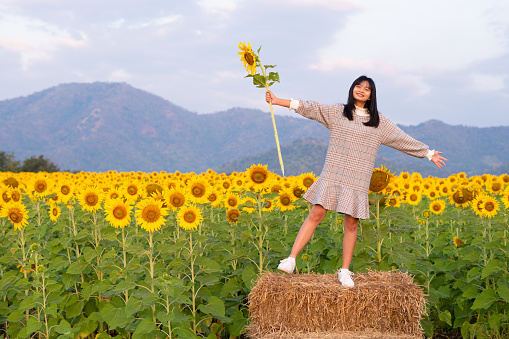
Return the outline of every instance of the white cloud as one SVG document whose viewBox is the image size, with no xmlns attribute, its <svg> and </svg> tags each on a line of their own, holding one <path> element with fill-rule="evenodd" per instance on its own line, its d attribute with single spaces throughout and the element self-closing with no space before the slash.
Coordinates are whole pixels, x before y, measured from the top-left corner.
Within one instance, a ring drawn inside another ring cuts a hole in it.
<svg viewBox="0 0 509 339">
<path fill-rule="evenodd" d="M 131 80 L 132 77 L 133 76 L 123 69 L 117 69 L 110 74 L 108 78 L 108 81 L 115 82 L 126 82 L 130 80 Z"/>
<path fill-rule="evenodd" d="M 54 51 L 61 47 L 69 47 L 74 48 L 79 47 L 85 44 L 87 40 L 86 35 L 80 32 L 76 33 L 80 38 L 74 38 L 72 34 L 67 31 L 56 26 L 38 19 L 18 15 L 0 14 L 0 32 L 9 32 L 0 36 L 0 47 L 19 54 L 23 70 L 27 71 L 33 63 L 39 60 L 50 60 Z"/>
<path fill-rule="evenodd" d="M 167 16 L 156 18 L 151 19 L 140 23 L 134 24 L 129 26 L 129 28 L 136 29 L 150 27 L 157 27 L 164 26 L 175 23 L 181 19 L 181 15 L 169 15 L 171 16 Z"/>
<path fill-rule="evenodd" d="M 469 78 L 470 82 L 470 90 L 482 92 L 499 91 L 504 89 L 504 83 L 505 77 L 501 75 L 495 75 L 475 74 L 471 74 Z"/>
<path fill-rule="evenodd" d="M 317 68 L 326 68 L 333 64 L 341 66 L 341 60 L 350 59 L 357 60 L 362 68 L 362 62 L 369 64 L 376 63 L 377 60 L 386 60 L 402 71 L 415 70 L 424 67 L 439 70 L 455 70 L 463 68 L 476 61 L 499 56 L 506 52 L 508 47 L 503 38 L 496 31 L 488 14 L 489 6 L 482 2 L 456 0 L 452 1 L 431 0 L 423 2 L 388 0 L 386 1 L 367 0 L 358 2 L 364 5 L 363 11 L 354 11 L 345 28 L 335 33 L 334 43 L 320 50 Z"/>
</svg>

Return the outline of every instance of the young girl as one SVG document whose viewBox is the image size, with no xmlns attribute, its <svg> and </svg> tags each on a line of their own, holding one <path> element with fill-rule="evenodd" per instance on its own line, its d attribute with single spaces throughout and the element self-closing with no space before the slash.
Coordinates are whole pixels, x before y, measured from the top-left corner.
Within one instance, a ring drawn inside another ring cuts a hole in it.
<svg viewBox="0 0 509 339">
<path fill-rule="evenodd" d="M 280 262 L 278 269 L 288 273 L 293 273 L 295 266 L 295 259 L 309 241 L 317 226 L 324 218 L 328 209 L 344 214 L 344 230 L 342 267 L 337 274 L 342 286 L 353 287 L 354 283 L 351 277 L 353 273 L 349 270 L 357 237 L 358 219 L 369 219 L 368 191 L 376 155 L 380 145 L 385 145 L 410 155 L 421 158 L 426 157 L 441 169 L 447 160 L 441 156 L 442 152 L 430 150 L 427 145 L 410 137 L 377 110 L 376 89 L 373 80 L 365 76 L 361 76 L 353 82 L 350 88 L 347 104 L 322 105 L 312 101 L 278 99 L 271 91 L 266 91 L 266 102 L 294 109 L 301 116 L 317 121 L 330 130 L 329 144 L 324 165 L 318 180 L 308 189 L 303 198 L 313 205 L 296 238 L 289 257 Z"/>
</svg>

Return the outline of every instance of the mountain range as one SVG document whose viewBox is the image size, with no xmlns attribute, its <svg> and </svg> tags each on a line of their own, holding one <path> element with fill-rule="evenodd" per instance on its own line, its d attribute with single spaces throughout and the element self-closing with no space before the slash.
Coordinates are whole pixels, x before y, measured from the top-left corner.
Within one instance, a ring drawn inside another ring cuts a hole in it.
<svg viewBox="0 0 509 339">
<path fill-rule="evenodd" d="M 275 146 L 274 134 L 270 113 L 248 108 L 233 108 L 222 112 L 203 114 L 191 112 L 162 98 L 124 83 L 95 82 L 63 84 L 23 97 L 0 101 L 0 151 L 12 153 L 19 159 L 41 154 L 55 162 L 60 168 L 75 171 L 105 172 L 109 170 L 130 171 L 202 172 L 211 169 L 221 172 L 243 171 L 254 163 L 267 164 L 270 170 L 280 172 Z M 437 120 L 431 120 L 415 126 L 399 126 L 406 132 L 442 152 L 448 160 L 447 167 L 440 170 L 427 160 L 417 159 L 383 146 L 379 150 L 376 166 L 382 163 L 394 171 L 417 171 L 424 175 L 447 176 L 452 173 L 465 172 L 470 175 L 487 173 L 496 174 L 508 173 L 509 165 L 509 126 L 483 128 L 447 125 Z M 306 172 L 320 173 L 327 146 L 328 130 L 319 123 L 296 116 L 275 116 L 287 176 Z"/>
</svg>

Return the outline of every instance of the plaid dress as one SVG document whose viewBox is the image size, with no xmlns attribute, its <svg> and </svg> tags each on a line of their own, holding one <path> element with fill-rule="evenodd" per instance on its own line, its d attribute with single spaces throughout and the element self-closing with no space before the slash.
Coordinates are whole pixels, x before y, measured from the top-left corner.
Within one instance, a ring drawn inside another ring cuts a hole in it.
<svg viewBox="0 0 509 339">
<path fill-rule="evenodd" d="M 369 208 L 368 197 L 370 180 L 372 175 L 376 155 L 381 144 L 385 145 L 405 153 L 422 159 L 428 154 L 429 146 L 409 136 L 385 116 L 379 113 L 380 121 L 378 128 L 366 126 L 362 123 L 369 121 L 370 117 L 353 114 L 353 121 L 348 120 L 343 114 L 344 105 L 340 104 L 330 105 L 322 105 L 316 102 L 300 100 L 296 112 L 305 117 L 317 121 L 329 129 L 330 133 L 329 143 L 324 165 L 319 177 L 302 197 L 313 205 L 318 204 L 328 210 L 332 210 L 361 219 L 369 219 Z"/>
</svg>

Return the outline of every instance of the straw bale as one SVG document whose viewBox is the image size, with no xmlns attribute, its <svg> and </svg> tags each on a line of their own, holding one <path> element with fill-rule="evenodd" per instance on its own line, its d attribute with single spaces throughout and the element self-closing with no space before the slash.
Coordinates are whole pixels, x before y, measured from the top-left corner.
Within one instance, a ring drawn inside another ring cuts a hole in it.
<svg viewBox="0 0 509 339">
<path fill-rule="evenodd" d="M 318 337 L 329 338 L 343 338 L 341 333 L 354 332 L 360 335 L 369 335 L 360 338 L 398 338 L 402 335 L 407 335 L 400 338 L 419 338 L 423 336 L 420 320 L 425 311 L 425 301 L 422 288 L 414 283 L 410 275 L 399 272 L 371 272 L 359 273 L 352 276 L 356 286 L 352 288 L 343 287 L 337 278 L 337 274 L 284 274 L 268 272 L 260 276 L 248 297 L 251 322 L 247 329 L 251 338 L 314 338 L 312 333 L 318 333 Z"/>
</svg>

